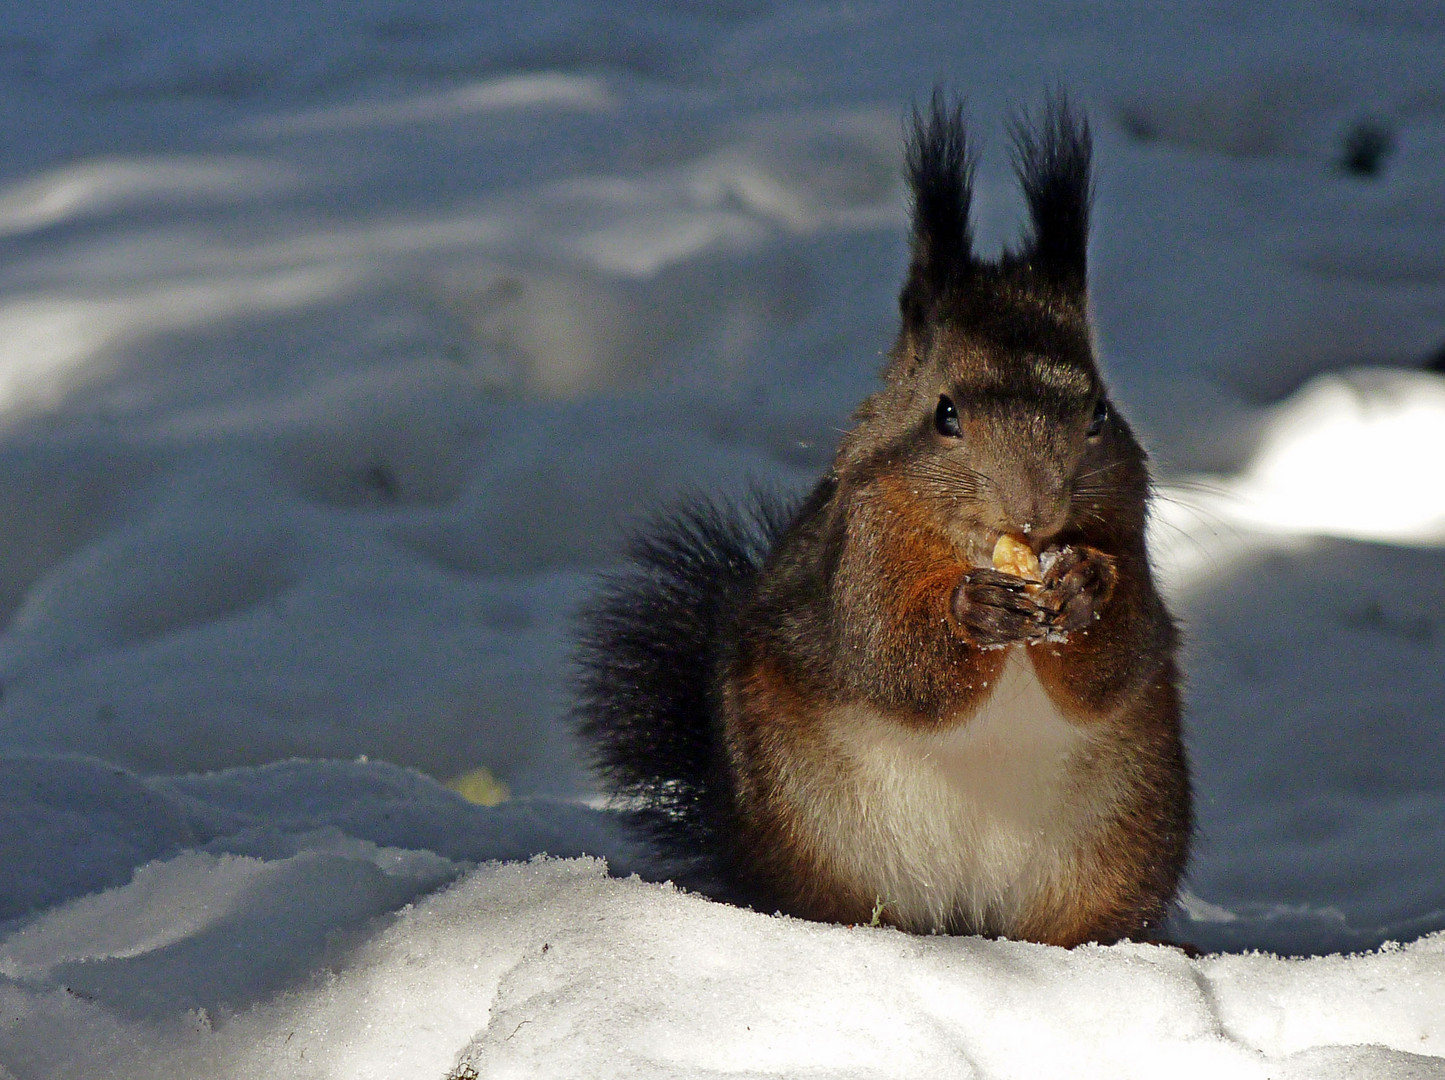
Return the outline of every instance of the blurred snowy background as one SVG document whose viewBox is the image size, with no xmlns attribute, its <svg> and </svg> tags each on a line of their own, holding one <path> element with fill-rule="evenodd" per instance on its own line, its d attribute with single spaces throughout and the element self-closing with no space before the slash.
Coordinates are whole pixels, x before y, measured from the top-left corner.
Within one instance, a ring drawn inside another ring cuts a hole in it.
<svg viewBox="0 0 1445 1080">
<path fill-rule="evenodd" d="M 1445 937 L 1445 852 L 1445 378 L 1445 214 L 1445 9 L 1434 2 L 913 4 L 739 0 L 612 3 L 59 1 L 6 8 L 0 32 L 0 1077 L 118 1076 L 775 1075 L 1445 1076 Z M 1145 946 L 1075 951 L 809 926 L 723 908 L 570 861 L 487 867 L 484 860 L 601 854 L 621 873 L 647 864 L 596 806 L 566 724 L 568 618 L 632 520 L 679 491 L 805 486 L 823 467 L 890 341 L 906 246 L 899 123 L 936 83 L 963 93 L 984 146 L 976 208 L 982 248 L 1007 243 L 1022 220 L 1003 134 L 1010 114 L 1063 84 L 1092 114 L 1100 165 L 1091 286 L 1105 376 L 1157 462 L 1156 551 L 1189 640 L 1189 728 L 1201 832 L 1178 935 L 1209 949 L 1315 954 L 1415 941 L 1356 959 L 1186 958 Z"/>
</svg>

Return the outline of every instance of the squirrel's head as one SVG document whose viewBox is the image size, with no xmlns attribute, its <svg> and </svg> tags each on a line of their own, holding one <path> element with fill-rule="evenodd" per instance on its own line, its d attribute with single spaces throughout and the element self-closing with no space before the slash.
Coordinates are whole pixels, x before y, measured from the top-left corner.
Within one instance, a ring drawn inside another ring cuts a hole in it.
<svg viewBox="0 0 1445 1080">
<path fill-rule="evenodd" d="M 1061 97 L 1051 98 L 1037 122 L 1025 118 L 1013 127 L 1015 168 L 1028 205 L 1030 225 L 1020 245 L 990 262 L 974 255 L 969 217 L 974 166 L 960 107 L 935 93 L 927 114 L 914 110 L 907 150 L 907 174 L 912 194 L 912 248 L 908 277 L 900 297 L 901 328 L 884 373 L 885 386 L 862 404 L 834 465 L 840 482 L 862 494 L 883 480 L 900 481 L 955 545 L 978 558 L 1001 532 L 1023 533 L 1037 548 L 1072 533 L 1136 529 L 1141 534 L 1147 481 L 1143 452 L 1109 404 L 1095 364 L 1087 308 L 1086 248 L 1091 197 L 1091 140 L 1087 121 Z"/>
</svg>

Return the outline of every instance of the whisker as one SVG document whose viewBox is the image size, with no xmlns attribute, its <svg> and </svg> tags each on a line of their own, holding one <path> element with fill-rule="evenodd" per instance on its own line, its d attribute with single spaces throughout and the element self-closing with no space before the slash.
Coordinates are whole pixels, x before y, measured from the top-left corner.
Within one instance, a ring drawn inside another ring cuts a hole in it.
<svg viewBox="0 0 1445 1080">
<path fill-rule="evenodd" d="M 1129 464 L 1128 462 L 1122 460 L 1113 462 L 1105 466 L 1100 467 L 1083 474 L 1075 478 L 1075 483 L 1077 484 L 1108 472 L 1114 469 Z"/>
<path fill-rule="evenodd" d="M 1108 528 L 1108 522 L 1101 512 L 1091 506 L 1085 506 L 1081 508 L 1076 506 L 1075 511 L 1079 524 L 1092 522 L 1104 528 Z"/>
<path fill-rule="evenodd" d="M 1224 483 L 1193 478 L 1185 478 L 1175 481 L 1153 485 L 1155 495 L 1162 488 L 1185 491 L 1222 498 L 1226 498 L 1231 494 L 1230 490 Z"/>
<path fill-rule="evenodd" d="M 1178 507 L 1188 512 L 1203 526 L 1204 537 L 1163 515 L 1150 513 L 1150 527 L 1158 526 L 1167 529 L 1190 544 L 1198 555 L 1208 564 L 1215 564 L 1219 545 L 1227 539 L 1238 540 L 1244 535 L 1238 526 L 1205 504 L 1184 500 L 1155 487 L 1152 493 L 1153 501 Z M 1199 492 L 1222 496 L 1228 493 L 1221 487 L 1203 484 L 1198 486 Z M 1170 489 L 1177 490 L 1187 485 L 1169 484 Z M 1205 539 L 1215 542 L 1213 548 Z"/>
<path fill-rule="evenodd" d="M 910 463 L 907 470 L 910 475 L 956 485 L 973 490 L 997 489 L 997 485 L 993 479 L 987 475 L 962 464 L 944 459 L 926 459 Z"/>
</svg>

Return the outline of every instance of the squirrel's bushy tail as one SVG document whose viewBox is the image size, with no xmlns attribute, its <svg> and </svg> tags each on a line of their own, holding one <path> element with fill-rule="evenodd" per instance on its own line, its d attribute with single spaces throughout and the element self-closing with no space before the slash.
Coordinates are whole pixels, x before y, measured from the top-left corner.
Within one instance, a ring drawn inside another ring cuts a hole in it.
<svg viewBox="0 0 1445 1080">
<path fill-rule="evenodd" d="M 676 507 L 631 541 L 627 565 L 607 579 L 599 595 L 582 614 L 577 663 L 579 671 L 578 728 L 612 794 L 620 797 L 669 857 L 693 862 L 716 850 L 716 830 L 730 800 L 714 699 L 720 652 L 737 599 L 748 591 L 766 557 L 792 516 L 791 502 L 759 492 L 737 507 L 697 497 Z"/>
</svg>

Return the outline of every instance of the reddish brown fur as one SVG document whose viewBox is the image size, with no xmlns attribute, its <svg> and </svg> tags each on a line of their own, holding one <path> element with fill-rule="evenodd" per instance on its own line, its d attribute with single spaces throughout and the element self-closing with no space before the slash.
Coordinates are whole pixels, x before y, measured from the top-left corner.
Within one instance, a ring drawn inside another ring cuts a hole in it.
<svg viewBox="0 0 1445 1080">
<path fill-rule="evenodd" d="M 1065 643 L 1029 647 L 1028 655 L 1051 697 L 1078 725 L 1107 727 L 1109 754 L 1102 766 L 1146 777 L 1115 819 L 1081 855 L 1069 888 L 1052 890 L 1012 929 L 1010 936 L 1065 946 L 1135 936 L 1162 918 L 1189 840 L 1187 822 L 1172 824 L 1169 804 L 1181 796 L 1184 777 L 1177 737 L 1178 704 L 1172 662 L 1140 686 L 1137 665 L 1116 663 L 1118 648 L 1142 636 L 1127 607 L 1110 605 L 1098 623 Z M 768 657 L 748 656 L 728 683 L 724 710 L 738 743 L 732 755 L 739 780 L 739 825 L 733 858 L 766 900 L 764 906 L 823 921 L 861 923 L 878 916 L 885 925 L 898 922 L 886 906 L 877 912 L 878 895 L 849 886 L 837 877 L 814 837 L 800 831 L 788 807 L 775 797 L 789 764 L 829 752 L 819 736 L 820 707 Z M 951 690 L 940 711 L 894 711 L 897 723 L 922 730 L 965 725 L 1004 663 L 1005 651 L 972 648 L 947 614 L 947 598 L 967 569 L 936 536 L 901 528 L 879 536 L 879 565 L 889 568 L 873 595 L 881 600 L 879 619 L 895 642 L 926 643 L 931 650 L 950 653 Z M 1162 640 L 1144 641 L 1156 655 Z M 914 511 L 905 507 L 897 520 L 907 521 Z M 1125 578 L 1124 597 L 1135 587 Z"/>
<path fill-rule="evenodd" d="M 838 613 L 855 647 L 869 656 L 869 668 L 908 689 L 888 702 L 899 723 L 934 728 L 950 717 L 977 705 L 987 693 L 986 686 L 1004 662 L 1002 652 L 972 649 L 950 612 L 951 595 L 971 568 L 931 519 L 931 507 L 911 493 L 904 477 L 880 472 L 853 501 L 846 528 L 847 542 L 839 569 Z"/>
<path fill-rule="evenodd" d="M 1143 928 L 1157 925 L 1165 915 L 1165 904 L 1173 893 L 1189 840 L 1187 827 L 1170 827 L 1171 803 L 1180 798 L 1184 773 L 1177 743 L 1178 703 L 1171 670 L 1144 688 L 1128 710 L 1115 714 L 1107 721 L 1114 730 L 1115 768 L 1133 773 L 1139 782 L 1120 814 L 1085 853 L 1073 892 L 1049 898 L 1020 928 L 1020 937 L 1065 946 L 1139 936 Z M 1081 723 L 1100 723 L 1100 714 L 1081 711 L 1076 715 Z M 1033 650 L 1036 670 L 1045 658 L 1045 647 Z M 1059 701 L 1064 684 L 1051 683 L 1050 691 Z"/>
<path fill-rule="evenodd" d="M 870 899 L 851 893 L 835 875 L 813 836 L 799 830 L 794 814 L 777 798 L 790 763 L 827 752 L 817 734 L 817 719 L 809 703 L 795 689 L 792 681 L 766 660 L 744 661 L 741 674 L 727 685 L 724 711 L 739 721 L 729 727 L 734 736 L 728 749 L 738 783 L 737 824 L 728 858 L 735 872 L 746 878 L 765 904 L 787 913 L 823 921 L 856 923 Z"/>
</svg>

